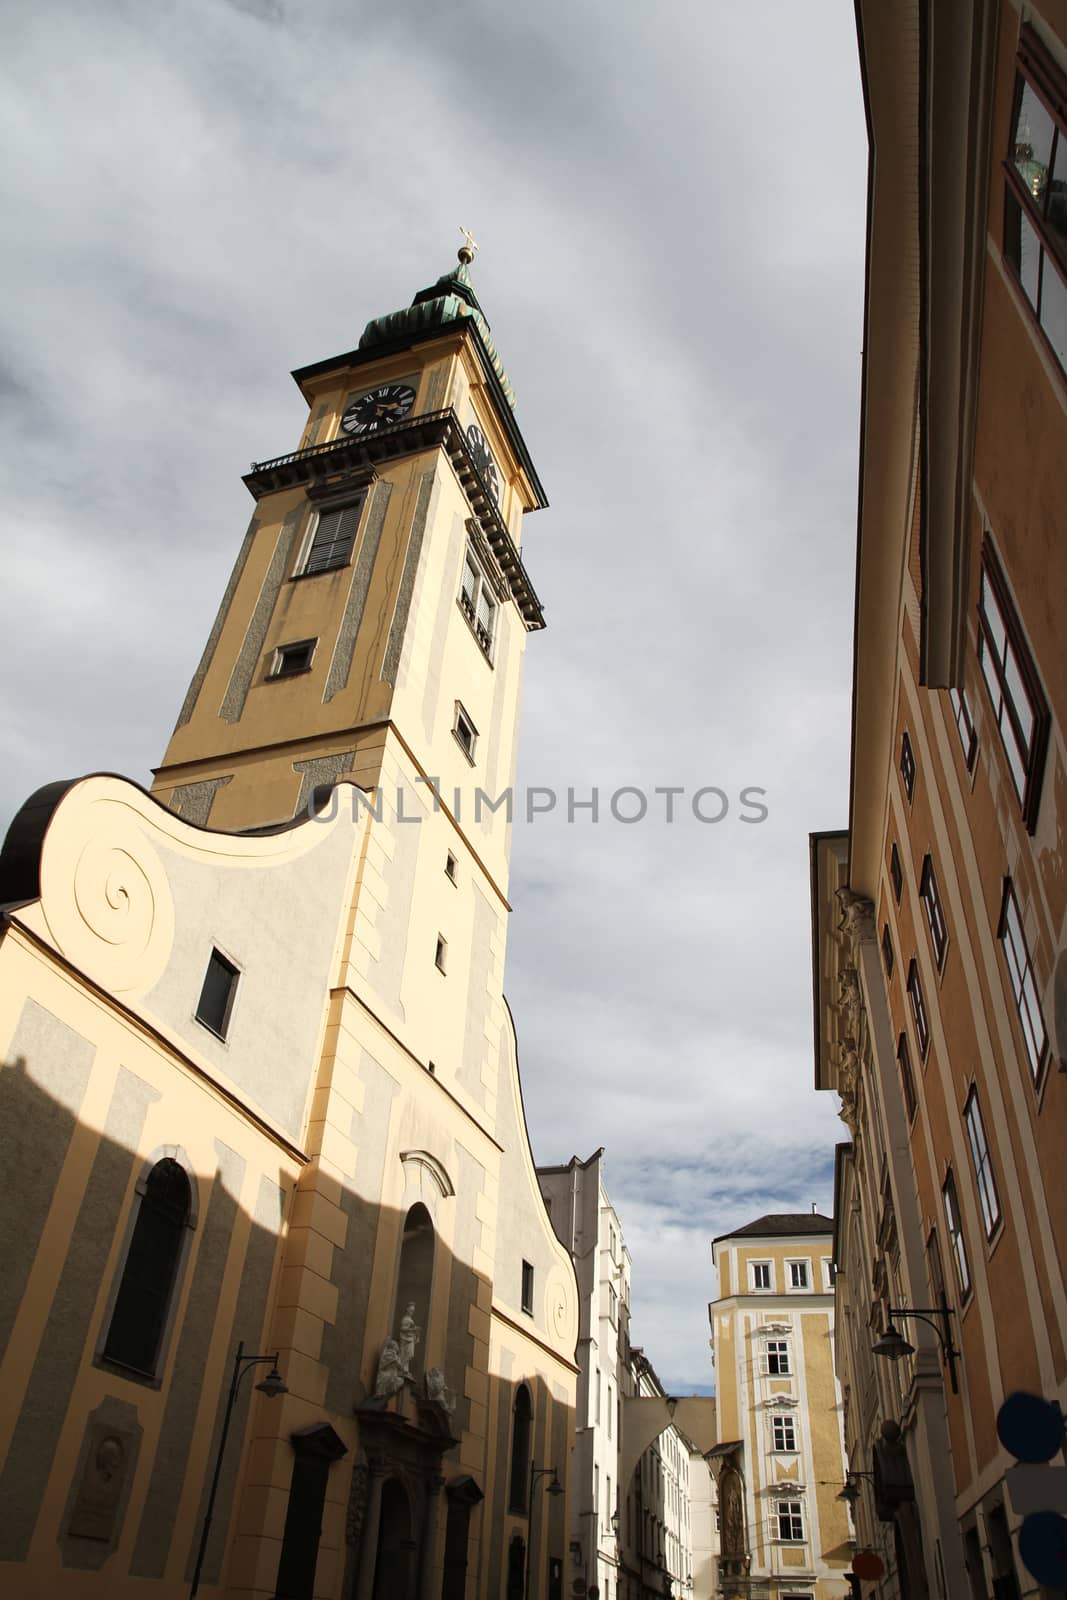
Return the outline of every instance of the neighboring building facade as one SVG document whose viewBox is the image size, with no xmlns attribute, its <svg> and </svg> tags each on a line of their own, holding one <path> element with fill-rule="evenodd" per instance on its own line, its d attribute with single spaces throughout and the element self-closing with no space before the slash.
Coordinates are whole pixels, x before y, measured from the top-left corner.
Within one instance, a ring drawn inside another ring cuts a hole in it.
<svg viewBox="0 0 1067 1600">
<path fill-rule="evenodd" d="M 719 1297 L 709 1307 L 717 1390 L 719 1441 L 711 1457 L 717 1479 L 721 1548 L 718 1588 L 725 1600 L 838 1600 L 847 1593 L 852 1537 L 848 1509 L 839 1497 L 845 1481 L 840 1395 L 834 1368 L 833 1222 L 809 1213 L 767 1215 L 713 1241 L 713 1260 L 718 1273 Z"/>
<path fill-rule="evenodd" d="M 537 1168 L 541 1191 L 556 1234 L 571 1255 L 579 1285 L 579 1313 L 577 1419 L 573 1460 L 570 1540 L 571 1582 L 580 1581 L 597 1600 L 644 1600 L 651 1596 L 673 1595 L 702 1600 L 713 1591 L 693 1588 L 691 1493 L 709 1495 L 710 1476 L 699 1450 L 693 1462 L 691 1442 L 670 1419 L 661 1384 L 643 1350 L 630 1346 L 630 1258 L 617 1214 L 604 1187 L 602 1149 L 583 1162 L 575 1157 L 565 1166 Z M 636 1400 L 658 1402 L 644 1408 L 636 1430 L 631 1420 Z"/>
<path fill-rule="evenodd" d="M 1067 590 L 1067 510 L 1061 482 L 1067 451 L 1067 10 L 1057 1 L 887 6 L 864 0 L 857 7 L 871 150 L 861 445 L 851 790 L 848 831 L 811 840 L 817 1087 L 838 1090 L 852 1141 L 837 1152 L 839 1349 L 853 1467 L 877 1471 L 883 1443 L 903 1450 L 906 1479 L 895 1498 L 860 1479 L 857 1517 L 892 1526 L 883 1595 L 1035 1595 L 1038 1587 L 1022 1566 L 995 1418 L 1005 1396 L 1021 1388 L 1067 1404 L 1067 1189 L 1061 1177 L 1067 1130 L 1067 869 L 1067 642 L 1060 599 Z M 893 1319 L 916 1352 L 893 1373 L 870 1354 L 895 1307 L 934 1308 L 935 1329 L 909 1318 Z M 949 1342 L 959 1351 L 956 1394 L 942 1352 Z"/>
<path fill-rule="evenodd" d="M 541 611 L 518 554 L 520 521 L 545 500 L 512 414 L 510 390 L 469 281 L 469 257 L 403 311 L 369 325 L 358 350 L 297 373 L 311 416 L 298 450 L 248 474 L 257 509 L 151 796 L 119 778 L 94 777 L 40 791 L 14 820 L 0 862 L 0 1146 L 4 1175 L 3 1517 L 0 1521 L 0 1587 L 18 1597 L 185 1595 L 194 1573 L 235 1352 L 278 1355 L 285 1394 L 253 1393 L 267 1365 L 246 1371 L 232 1417 L 199 1593 L 253 1600 L 512 1600 L 528 1591 L 563 1600 L 567 1501 L 531 1470 L 556 1466 L 566 1489 L 575 1406 L 578 1311 L 574 1271 L 545 1214 L 522 1113 L 513 1027 L 502 993 L 510 817 L 473 801 L 476 785 L 494 799 L 512 780 L 522 653 Z"/>
</svg>

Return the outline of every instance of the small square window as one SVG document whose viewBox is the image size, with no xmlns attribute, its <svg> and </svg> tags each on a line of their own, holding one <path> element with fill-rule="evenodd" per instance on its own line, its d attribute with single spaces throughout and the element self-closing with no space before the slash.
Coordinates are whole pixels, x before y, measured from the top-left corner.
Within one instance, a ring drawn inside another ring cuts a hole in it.
<svg viewBox="0 0 1067 1600">
<path fill-rule="evenodd" d="M 916 768 L 914 756 L 909 734 L 906 730 L 902 735 L 900 759 L 900 771 L 906 795 L 910 803 L 913 798 Z"/>
<path fill-rule="evenodd" d="M 209 961 L 195 1015 L 197 1020 L 220 1038 L 225 1039 L 231 1015 L 239 977 L 239 970 L 217 950 L 213 948 Z"/>
<path fill-rule="evenodd" d="M 454 883 L 456 882 L 457 866 L 457 860 L 453 853 L 449 851 L 446 855 L 445 871 L 448 878 Z"/>
<path fill-rule="evenodd" d="M 477 737 L 477 730 L 472 720 L 461 704 L 457 700 L 455 708 L 455 718 L 453 728 L 453 733 L 468 759 L 473 765 L 475 748 Z"/>
<path fill-rule="evenodd" d="M 442 936 L 438 935 L 436 942 L 435 963 L 439 971 L 443 973 L 446 971 L 447 949 L 447 942 Z"/>
<path fill-rule="evenodd" d="M 274 679 L 290 676 L 310 670 L 315 652 L 316 639 L 309 639 L 279 646 L 275 649 L 269 676 Z"/>
<path fill-rule="evenodd" d="M 772 1288 L 771 1273 L 771 1264 L 767 1262 L 755 1262 L 751 1264 L 753 1290 L 768 1291 Z"/>
<path fill-rule="evenodd" d="M 901 900 L 903 884 L 903 873 L 897 844 L 894 842 L 891 848 L 890 861 L 890 875 L 893 886 L 896 903 L 899 905 Z"/>
<path fill-rule="evenodd" d="M 888 923 L 886 923 L 883 928 L 881 945 L 884 963 L 887 977 L 891 977 L 894 965 L 894 955 L 891 935 Z"/>
<path fill-rule="evenodd" d="M 534 1268 L 532 1264 L 523 1259 L 522 1264 L 521 1295 L 521 1305 L 523 1312 L 532 1316 L 534 1308 Z"/>
</svg>

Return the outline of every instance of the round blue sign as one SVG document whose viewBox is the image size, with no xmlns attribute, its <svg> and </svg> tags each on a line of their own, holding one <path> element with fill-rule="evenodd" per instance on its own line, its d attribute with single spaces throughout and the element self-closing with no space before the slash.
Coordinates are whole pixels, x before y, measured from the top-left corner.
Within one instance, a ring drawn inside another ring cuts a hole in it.
<svg viewBox="0 0 1067 1600">
<path fill-rule="evenodd" d="M 1019 1553 L 1026 1568 L 1040 1584 L 1052 1587 L 1061 1587 L 1067 1584 L 1067 1519 L 1055 1512 L 1043 1511 L 1030 1514 L 1022 1522 L 1019 1534 Z"/>
<path fill-rule="evenodd" d="M 1040 1396 L 1021 1391 L 1006 1397 L 997 1415 L 997 1433 L 1003 1446 L 1020 1461 L 1030 1463 L 1047 1462 L 1065 1443 L 1065 1420 L 1059 1405 Z"/>
</svg>

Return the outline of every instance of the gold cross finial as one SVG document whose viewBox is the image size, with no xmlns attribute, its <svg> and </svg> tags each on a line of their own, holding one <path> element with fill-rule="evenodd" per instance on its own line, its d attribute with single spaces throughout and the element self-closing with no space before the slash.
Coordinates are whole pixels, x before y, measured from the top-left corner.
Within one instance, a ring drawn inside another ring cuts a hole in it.
<svg viewBox="0 0 1067 1600">
<path fill-rule="evenodd" d="M 475 240 L 471 231 L 461 225 L 460 230 L 464 237 L 464 243 L 458 251 L 458 259 L 465 265 L 469 265 L 473 260 L 479 246 Z"/>
</svg>

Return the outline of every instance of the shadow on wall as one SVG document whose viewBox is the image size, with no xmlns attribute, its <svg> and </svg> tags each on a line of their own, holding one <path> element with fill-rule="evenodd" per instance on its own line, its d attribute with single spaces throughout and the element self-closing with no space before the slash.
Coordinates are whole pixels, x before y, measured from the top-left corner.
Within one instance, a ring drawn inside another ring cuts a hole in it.
<svg viewBox="0 0 1067 1600">
<path fill-rule="evenodd" d="M 154 1090 L 120 1067 L 103 1133 L 88 1125 L 38 1082 L 35 1060 L 18 1054 L 0 1068 L 0 1349 L 6 1350 L 0 1428 L 7 1450 L 0 1476 L 0 1589 L 24 1600 L 82 1597 L 182 1592 L 192 1577 L 226 1413 L 235 1347 L 266 1354 L 302 1314 L 285 1304 L 282 1228 L 294 1192 L 290 1175 L 262 1179 L 254 1216 L 238 1203 L 246 1163 L 218 1140 L 216 1171 L 193 1173 L 178 1142 L 144 1162 L 140 1137 Z M 467 1375 L 475 1363 L 471 1313 L 485 1280 L 444 1248 L 422 1206 L 402 1217 L 346 1190 L 347 1242 L 335 1255 L 336 1315 L 324 1327 L 320 1359 L 328 1373 L 321 1403 L 300 1392 L 314 1364 L 283 1346 L 279 1365 L 291 1392 L 273 1399 L 253 1391 L 268 1368 L 249 1369 L 234 1404 L 201 1578 L 201 1594 L 221 1584 L 289 1600 L 310 1600 L 314 1592 L 355 1600 L 459 1600 L 488 1574 L 488 1591 L 516 1600 L 527 1558 L 529 1459 L 567 1475 L 571 1415 L 537 1376 Z M 567 1543 L 566 1499 L 534 1502 L 531 1593 L 561 1600 Z M 361 1371 L 376 1241 L 394 1240 L 392 1339 L 370 1351 Z M 66 1097 L 78 1104 L 91 1075 L 93 1049 L 62 1064 Z M 443 1327 L 425 1326 L 430 1299 L 448 1305 Z M 458 1442 L 467 1427 L 477 1436 L 460 1464 Z"/>
</svg>

